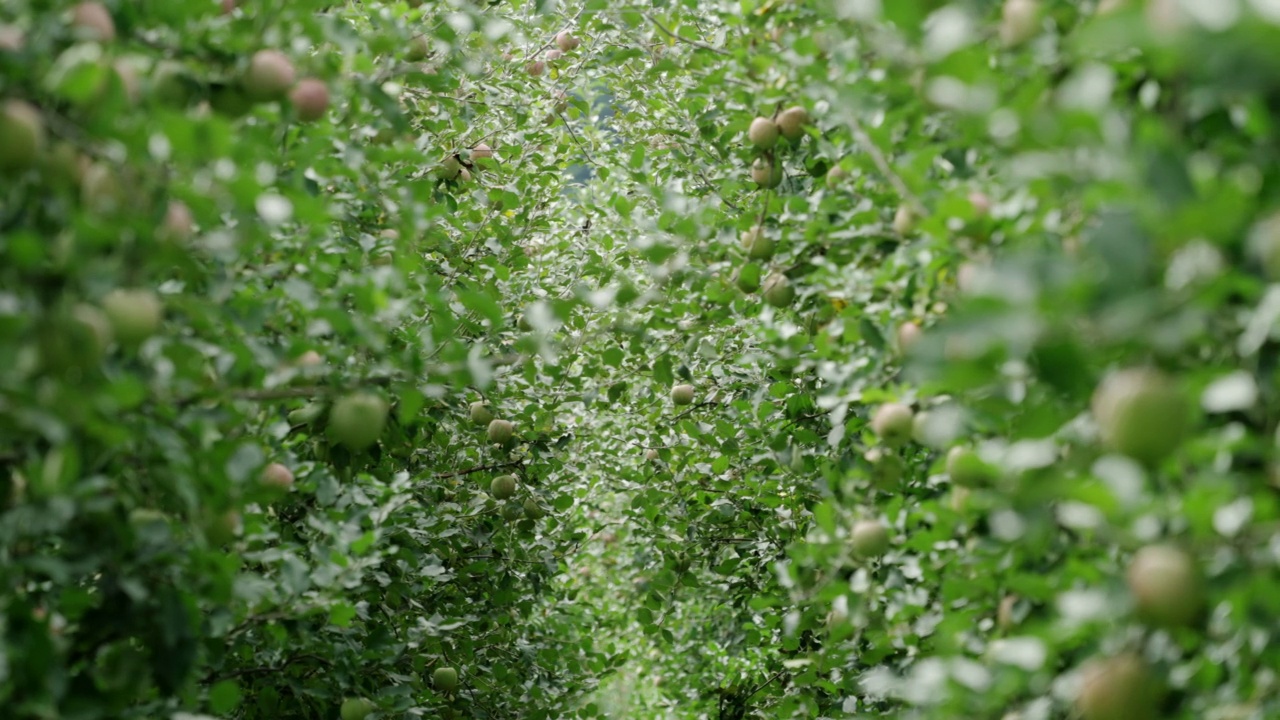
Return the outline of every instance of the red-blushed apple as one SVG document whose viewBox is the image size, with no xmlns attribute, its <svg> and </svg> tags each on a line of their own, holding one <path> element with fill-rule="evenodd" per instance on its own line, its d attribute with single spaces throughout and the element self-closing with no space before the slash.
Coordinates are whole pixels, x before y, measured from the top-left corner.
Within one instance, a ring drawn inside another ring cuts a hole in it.
<svg viewBox="0 0 1280 720">
<path fill-rule="evenodd" d="M 296 73 L 292 63 L 287 56 L 276 50 L 267 49 L 258 51 L 253 55 L 242 79 L 241 85 L 249 98 L 258 101 L 277 100 L 283 98 L 295 83 Z"/>
<path fill-rule="evenodd" d="M 278 462 L 274 462 L 267 465 L 263 470 L 261 476 L 261 481 L 262 485 L 268 488 L 279 491 L 286 491 L 292 488 L 295 479 L 292 471 L 286 466 Z"/>
<path fill-rule="evenodd" d="M 305 122 L 313 122 L 323 117 L 329 106 L 329 94 L 327 86 L 323 81 L 315 78 L 305 78 L 298 82 L 290 93 L 290 100 L 297 118 Z"/>
</svg>

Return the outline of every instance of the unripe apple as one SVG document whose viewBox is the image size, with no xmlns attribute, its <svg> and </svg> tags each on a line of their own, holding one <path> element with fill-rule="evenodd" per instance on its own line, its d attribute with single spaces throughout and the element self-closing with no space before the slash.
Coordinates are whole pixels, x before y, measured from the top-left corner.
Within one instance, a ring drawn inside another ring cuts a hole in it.
<svg viewBox="0 0 1280 720">
<path fill-rule="evenodd" d="M 880 406 L 876 411 L 871 422 L 872 430 L 886 446 L 895 448 L 904 445 L 911 437 L 913 429 L 913 412 L 908 406 L 900 403 L 892 402 Z"/>
<path fill-rule="evenodd" d="M 883 554 L 889 548 L 889 537 L 887 529 L 879 520 L 859 520 L 852 527 L 849 537 L 850 548 L 855 556 L 861 558 L 875 557 Z"/>
<path fill-rule="evenodd" d="M 895 232 L 900 235 L 905 236 L 911 233 L 914 228 L 915 222 L 915 218 L 914 214 L 908 206 L 904 204 L 899 206 L 895 214 L 892 225 Z"/>
<path fill-rule="evenodd" d="M 555 42 L 562 52 L 569 52 L 578 48 L 580 44 L 580 40 L 573 36 L 567 29 L 558 33 L 555 37 Z"/>
<path fill-rule="evenodd" d="M 825 180 L 827 187 L 831 189 L 835 189 L 845 184 L 850 177 L 850 173 L 839 166 L 833 166 L 828 170 Z"/>
<path fill-rule="evenodd" d="M 347 698 L 342 703 L 340 707 L 340 712 L 341 720 L 363 720 L 374 711 L 376 707 L 372 701 L 364 698 Z"/>
<path fill-rule="evenodd" d="M 493 151 L 491 147 L 484 143 L 479 143 L 471 149 L 471 159 L 474 160 L 489 159 L 493 158 Z"/>
<path fill-rule="evenodd" d="M 320 418 L 323 414 L 325 410 L 325 404 L 318 402 L 311 402 L 304 406 L 290 411 L 287 415 L 288 421 L 294 425 L 304 425 L 309 424 Z"/>
<path fill-rule="evenodd" d="M 1146 662 L 1137 654 L 1127 653 L 1115 657 L 1090 660 L 1081 670 L 1081 684 L 1075 705 L 1081 720 L 1155 720 L 1160 717 L 1159 707 L 1163 694 L 1160 684 L 1152 674 Z"/>
<path fill-rule="evenodd" d="M 652 448 L 645 451 L 645 459 L 648 461 L 656 461 L 660 459 L 660 454 L 658 450 Z"/>
<path fill-rule="evenodd" d="M 331 409 L 328 420 L 327 433 L 331 439 L 355 452 L 364 450 L 375 444 L 385 428 L 389 412 L 389 406 L 386 400 L 374 393 L 359 391 L 347 395 L 337 400 Z"/>
<path fill-rule="evenodd" d="M 526 70 L 529 75 L 536 77 L 543 75 L 547 65 L 542 61 L 536 60 L 528 63 L 526 66 Z"/>
<path fill-rule="evenodd" d="M 999 34 L 1002 41 L 1006 46 L 1012 47 L 1023 43 L 1035 35 L 1039 27 L 1040 7 L 1038 0 L 1006 0 L 1003 7 Z"/>
<path fill-rule="evenodd" d="M 41 155 L 46 141 L 44 125 L 40 112 L 36 107 L 22 100 L 11 99 L 4 102 L 0 109 L 0 170 L 9 171 L 24 170 L 34 166 Z"/>
<path fill-rule="evenodd" d="M 160 239 L 170 242 L 183 242 L 189 240 L 194 232 L 194 217 L 189 207 L 183 202 L 179 200 L 172 200 L 167 204 L 165 216 L 159 234 Z"/>
<path fill-rule="evenodd" d="M 774 241 L 767 235 L 765 229 L 757 225 L 750 229 L 742 232 L 740 236 L 741 245 L 747 253 L 749 258 L 753 260 L 767 260 L 773 256 L 775 249 Z"/>
<path fill-rule="evenodd" d="M 566 92 L 562 90 L 556 90 L 552 96 L 555 101 L 554 108 L 557 113 L 563 113 L 568 107 L 568 96 Z"/>
<path fill-rule="evenodd" d="M 898 326 L 896 334 L 897 338 L 897 345 L 899 352 L 906 353 L 922 337 L 922 331 L 919 325 L 913 321 L 906 321 Z"/>
<path fill-rule="evenodd" d="M 116 31 L 113 19 L 105 6 L 97 2 L 83 2 L 73 7 L 71 13 L 71 23 L 74 34 L 81 39 L 99 42 L 112 42 L 116 36 Z"/>
<path fill-rule="evenodd" d="M 433 674 L 433 683 L 436 689 L 444 693 L 451 693 L 458 688 L 458 674 L 455 668 L 447 667 L 438 667 Z"/>
<path fill-rule="evenodd" d="M 463 167 L 460 171 L 457 178 L 460 183 L 464 183 L 472 181 L 472 175 L 467 168 Z"/>
<path fill-rule="evenodd" d="M 520 331 L 529 332 L 533 330 L 532 325 L 525 314 L 521 314 L 517 320 L 517 327 Z"/>
<path fill-rule="evenodd" d="M 790 305 L 794 300 L 796 293 L 788 278 L 780 273 L 772 273 L 765 279 L 762 289 L 762 294 L 766 302 L 773 307 L 784 308 Z"/>
<path fill-rule="evenodd" d="M 0 24 L 0 52 L 10 52 L 14 53 L 19 52 L 25 48 L 26 44 L 26 38 L 25 34 L 21 28 L 14 25 L 4 24 Z"/>
<path fill-rule="evenodd" d="M 324 116 L 329 104 L 329 93 L 326 85 L 323 81 L 313 78 L 306 78 L 298 82 L 290 93 L 290 99 L 297 117 L 304 122 L 311 122 L 319 119 Z"/>
<path fill-rule="evenodd" d="M 760 289 L 762 271 L 759 265 L 749 262 L 740 267 L 735 274 L 734 280 L 737 287 L 742 291 L 746 293 L 753 293 Z"/>
<path fill-rule="evenodd" d="M 515 502 L 511 502 L 504 505 L 501 512 L 503 519 L 508 522 L 514 522 L 521 519 L 525 516 L 524 511 L 521 505 Z"/>
<path fill-rule="evenodd" d="M 154 292 L 146 289 L 121 289 L 112 290 L 103 298 L 102 306 L 111 325 L 113 337 L 123 345 L 131 347 L 139 344 L 156 333 L 160 327 L 163 317 L 163 306 Z"/>
<path fill-rule="evenodd" d="M 948 506 L 953 512 L 960 513 L 964 513 L 968 508 L 968 504 L 973 491 L 968 488 L 957 486 L 952 488 L 952 490 L 948 497 Z"/>
<path fill-rule="evenodd" d="M 527 498 L 522 505 L 523 510 L 526 516 L 534 521 L 545 517 L 545 511 L 533 498 Z"/>
<path fill-rule="evenodd" d="M 958 446 L 952 448 L 948 453 L 946 461 L 946 471 L 954 484 L 967 487 L 977 487 L 985 485 L 991 482 L 995 475 L 994 470 L 981 459 L 976 452 L 968 448 Z"/>
<path fill-rule="evenodd" d="M 809 124 L 810 118 L 806 110 L 799 106 L 793 106 L 779 114 L 776 121 L 778 129 L 787 140 L 794 143 L 804 138 L 804 127 Z"/>
<path fill-rule="evenodd" d="M 490 493 L 496 500 L 507 500 L 515 495 L 517 487 L 517 481 L 514 475 L 500 475 L 493 479 L 490 486 Z"/>
<path fill-rule="evenodd" d="M 488 442 L 501 445 L 504 445 L 511 441 L 514 433 L 514 426 L 512 422 L 501 419 L 494 419 L 488 424 L 487 433 Z"/>
<path fill-rule="evenodd" d="M 426 35 L 416 35 L 410 41 L 405 57 L 408 62 L 419 62 L 426 59 L 430 52 L 431 47 L 430 42 Z"/>
<path fill-rule="evenodd" d="M 301 367 L 313 367 L 318 366 L 324 363 L 324 358 L 321 354 L 314 350 L 307 350 L 299 356 L 294 362 L 295 365 Z"/>
<path fill-rule="evenodd" d="M 560 59 L 563 55 L 562 51 L 558 49 L 551 49 L 546 52 L 545 58 L 547 62 L 553 62 Z"/>
<path fill-rule="evenodd" d="M 686 406 L 693 403 L 695 395 L 695 388 L 689 384 L 681 384 L 673 387 L 670 393 L 670 396 L 674 404 L 678 406 Z"/>
<path fill-rule="evenodd" d="M 864 454 L 864 458 L 871 466 L 871 481 L 876 487 L 887 490 L 898 489 L 905 471 L 905 462 L 897 455 L 880 448 L 871 448 Z"/>
<path fill-rule="evenodd" d="M 443 159 L 437 173 L 441 177 L 446 180 L 454 180 L 460 175 L 463 168 L 458 158 L 454 155 L 450 155 Z"/>
<path fill-rule="evenodd" d="M 1189 625 L 1197 619 L 1204 604 L 1204 589 L 1202 576 L 1193 558 L 1181 549 L 1168 545 L 1149 545 L 1139 550 L 1132 559 L 1126 573 L 1126 580 L 1140 619 L 1157 626 L 1176 626 Z"/>
<path fill-rule="evenodd" d="M 749 126 L 748 135 L 749 140 L 760 150 L 769 150 L 775 146 L 779 135 L 779 127 L 771 120 L 764 117 L 756 117 Z"/>
<path fill-rule="evenodd" d="M 1158 463 L 1178 448 L 1189 427 L 1190 408 L 1186 398 L 1173 380 L 1157 369 L 1146 367 L 1136 367 L 1112 372 L 1099 384 L 1092 397 L 1092 410 L 1103 442 L 1109 449 L 1150 465 Z"/>
<path fill-rule="evenodd" d="M 293 487 L 295 478 L 291 470 L 283 464 L 274 462 L 267 465 L 263 470 L 261 476 L 261 483 L 266 487 L 277 490 L 286 491 Z"/>
<path fill-rule="evenodd" d="M 252 57 L 241 83 L 247 95 L 252 99 L 258 101 L 276 100 L 282 98 L 294 84 L 296 75 L 292 62 L 282 52 L 267 49 L 256 52 Z"/>
<path fill-rule="evenodd" d="M 225 545 L 232 542 L 243 530 L 242 520 L 238 511 L 231 509 L 216 515 L 205 523 L 205 536 L 210 543 L 217 546 Z"/>
<path fill-rule="evenodd" d="M 751 175 L 753 180 L 760 188 L 767 189 L 775 188 L 781 183 L 783 176 L 783 172 L 777 163 L 771 162 L 763 158 L 757 158 L 754 162 L 751 168 Z"/>
<path fill-rule="evenodd" d="M 469 409 L 469 415 L 470 419 L 473 424 L 487 426 L 493 421 L 494 417 L 489 404 L 484 401 L 475 401 L 470 404 Z"/>
</svg>

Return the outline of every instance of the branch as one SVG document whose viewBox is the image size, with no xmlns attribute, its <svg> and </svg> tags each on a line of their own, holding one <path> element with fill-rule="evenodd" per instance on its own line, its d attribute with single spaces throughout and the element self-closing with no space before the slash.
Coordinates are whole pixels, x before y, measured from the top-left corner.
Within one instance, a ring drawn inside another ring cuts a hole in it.
<svg viewBox="0 0 1280 720">
<path fill-rule="evenodd" d="M 473 467 L 462 470 L 440 473 L 433 476 L 434 478 L 441 479 L 468 475 L 474 473 L 516 466 L 523 463 L 524 457 L 514 461 L 503 463 Z"/>
<path fill-rule="evenodd" d="M 674 33 L 660 23 L 650 15 L 645 15 L 647 20 L 663 33 L 675 40 L 686 43 L 692 46 L 726 56 L 731 55 L 728 52 L 700 41 L 685 38 Z"/>
</svg>

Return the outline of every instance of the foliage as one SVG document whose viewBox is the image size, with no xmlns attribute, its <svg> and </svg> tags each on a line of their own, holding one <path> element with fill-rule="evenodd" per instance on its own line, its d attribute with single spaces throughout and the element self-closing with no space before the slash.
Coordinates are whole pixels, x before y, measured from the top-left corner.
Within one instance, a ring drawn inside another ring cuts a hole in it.
<svg viewBox="0 0 1280 720">
<path fill-rule="evenodd" d="M 980 0 L 501 3 L 146 2 L 69 5 L 17 0 L 0 9 L 0 454 L 0 706 L 13 718 L 518 718 L 1061 717 L 1262 718 L 1277 715 L 1277 654 L 1276 335 L 1275 107 L 1280 20 L 1267 2 Z"/>
</svg>

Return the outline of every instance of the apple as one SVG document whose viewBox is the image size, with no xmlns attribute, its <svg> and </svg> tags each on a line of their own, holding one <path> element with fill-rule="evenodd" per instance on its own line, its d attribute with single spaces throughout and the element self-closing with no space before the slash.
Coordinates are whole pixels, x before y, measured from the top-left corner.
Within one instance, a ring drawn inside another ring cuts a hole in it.
<svg viewBox="0 0 1280 720">
<path fill-rule="evenodd" d="M 751 168 L 751 176 L 753 180 L 760 188 L 769 189 L 777 187 L 781 183 L 783 176 L 783 171 L 777 164 L 763 158 L 757 158 Z"/>
<path fill-rule="evenodd" d="M 900 403 L 892 402 L 880 406 L 876 411 L 871 422 L 872 430 L 886 446 L 895 448 L 903 445 L 911 438 L 914 425 L 913 411 L 906 405 Z"/>
<path fill-rule="evenodd" d="M 656 461 L 660 459 L 660 454 L 658 450 L 652 448 L 645 451 L 645 459 L 648 461 Z"/>
<path fill-rule="evenodd" d="M 438 176 L 446 180 L 454 180 L 460 175 L 463 168 L 459 159 L 454 155 L 449 155 L 443 159 L 437 172 Z"/>
<path fill-rule="evenodd" d="M 996 623 L 998 628 L 1003 631 L 1007 631 L 1013 627 L 1016 621 L 1015 615 L 1015 611 L 1018 599 L 1016 595 L 1009 594 L 1004 596 L 998 606 L 996 616 Z"/>
<path fill-rule="evenodd" d="M 794 300 L 796 292 L 785 275 L 776 272 L 769 275 L 763 283 L 762 294 L 766 302 L 773 307 L 784 308 L 790 305 Z"/>
<path fill-rule="evenodd" d="M 424 60 L 428 57 L 431 48 L 430 41 L 426 35 L 415 35 L 409 42 L 409 46 L 405 56 L 406 60 L 410 62 L 419 62 Z"/>
<path fill-rule="evenodd" d="M 1149 624 L 1172 627 L 1192 624 L 1197 618 L 1204 605 L 1204 584 L 1200 571 L 1192 557 L 1182 549 L 1169 545 L 1157 544 L 1143 547 L 1133 556 L 1126 573 L 1126 580 L 1139 617 Z"/>
<path fill-rule="evenodd" d="M 514 522 L 524 517 L 524 510 L 520 504 L 512 502 L 503 506 L 501 513 L 504 520 L 508 522 Z"/>
<path fill-rule="evenodd" d="M 742 291 L 746 293 L 752 293 L 758 291 L 761 285 L 761 278 L 762 270 L 758 264 L 749 262 L 740 267 L 735 274 L 734 281 L 737 287 Z"/>
<path fill-rule="evenodd" d="M 269 101 L 283 98 L 294 84 L 297 75 L 290 59 L 278 50 L 259 50 L 253 55 L 240 83 L 249 98 L 256 101 Z"/>
<path fill-rule="evenodd" d="M 490 486 L 490 493 L 496 500 L 505 500 L 509 499 L 515 495 L 517 486 L 517 481 L 514 475 L 500 475 L 493 479 Z"/>
<path fill-rule="evenodd" d="M 238 5 L 238 0 L 220 0 L 220 7 L 223 15 L 229 15 L 234 12 Z"/>
<path fill-rule="evenodd" d="M 299 367 L 313 367 L 318 366 L 324 363 L 324 358 L 320 353 L 315 350 L 307 350 L 299 356 L 293 363 Z"/>
<path fill-rule="evenodd" d="M 693 403 L 695 396 L 695 388 L 689 384 L 681 384 L 673 387 L 670 393 L 671 401 L 678 406 L 686 406 Z"/>
<path fill-rule="evenodd" d="M 329 94 L 326 84 L 321 80 L 314 78 L 305 78 L 297 83 L 290 93 L 290 100 L 297 117 L 304 122 L 311 122 L 319 119 L 324 116 L 329 104 Z"/>
<path fill-rule="evenodd" d="M 915 218 L 914 214 L 908 206 L 904 204 L 899 206 L 894 215 L 892 226 L 894 231 L 900 235 L 905 236 L 911 233 L 914 228 L 915 222 Z"/>
<path fill-rule="evenodd" d="M 849 172 L 839 166 L 833 166 L 828 171 L 825 178 L 826 185 L 830 189 L 835 189 L 846 183 L 851 176 Z"/>
<path fill-rule="evenodd" d="M 767 260 L 773 256 L 775 249 L 775 242 L 767 236 L 765 229 L 758 225 L 750 229 L 742 232 L 740 236 L 741 245 L 747 253 L 749 258 L 753 260 Z"/>
<path fill-rule="evenodd" d="M 487 430 L 487 437 L 489 442 L 495 444 L 504 445 L 511 441 L 514 433 L 514 426 L 512 422 L 501 419 L 494 419 L 489 424 Z"/>
<path fill-rule="evenodd" d="M 205 526 L 206 539 L 213 545 L 220 546 L 230 543 L 243 532 L 243 525 L 241 517 L 238 511 L 231 509 L 219 514 L 209 520 Z"/>
<path fill-rule="evenodd" d="M 374 711 L 376 707 L 373 702 L 365 698 L 347 698 L 342 703 L 340 707 L 340 714 L 341 720 L 363 720 Z"/>
<path fill-rule="evenodd" d="M 555 37 L 555 42 L 562 52 L 569 52 L 578 48 L 580 44 L 580 40 L 572 35 L 567 29 L 558 33 Z"/>
<path fill-rule="evenodd" d="M 0 52 L 8 52 L 17 53 L 24 49 L 26 45 L 26 37 L 24 32 L 21 28 L 14 25 L 4 24 L 0 24 Z"/>
<path fill-rule="evenodd" d="M 1081 683 L 1075 704 L 1081 720 L 1155 720 L 1160 717 L 1159 706 L 1163 693 L 1160 683 L 1153 676 L 1146 662 L 1136 654 L 1126 653 L 1114 657 L 1090 660 L 1081 668 Z"/>
<path fill-rule="evenodd" d="M 274 462 L 267 465 L 263 470 L 260 478 L 262 485 L 271 489 L 286 491 L 293 487 L 294 481 L 294 475 L 290 469 L 284 465 L 278 462 Z"/>
<path fill-rule="evenodd" d="M 538 60 L 530 62 L 526 65 L 526 72 L 531 76 L 537 77 L 542 75 L 545 72 L 546 66 L 545 62 Z"/>
<path fill-rule="evenodd" d="M 1190 426 L 1190 406 L 1185 396 L 1175 382 L 1159 370 L 1149 367 L 1133 367 L 1112 372 L 1104 378 L 1093 394 L 1091 405 L 1103 444 L 1109 449 L 1149 465 L 1156 464 L 1175 451 L 1181 443 Z"/>
<path fill-rule="evenodd" d="M 887 490 L 898 489 L 905 471 L 905 462 L 898 455 L 886 452 L 880 448 L 872 448 L 864 454 L 864 458 L 871 466 L 871 479 L 874 486 Z"/>
<path fill-rule="evenodd" d="M 74 34 L 81 39 L 100 42 L 112 42 L 116 36 L 116 31 L 113 19 L 105 6 L 97 2 L 83 2 L 73 7 L 71 11 L 71 24 Z"/>
<path fill-rule="evenodd" d="M 158 236 L 163 240 L 171 242 L 183 242 L 189 240 L 194 232 L 194 218 L 189 206 L 179 200 L 171 200 L 167 205 L 165 215 Z"/>
<path fill-rule="evenodd" d="M 959 513 L 964 513 L 967 509 L 972 492 L 969 488 L 958 486 L 953 488 L 947 499 L 948 507 L 954 512 Z"/>
<path fill-rule="evenodd" d="M 113 290 L 103 297 L 102 305 L 111 326 L 113 337 L 123 345 L 131 347 L 139 345 L 158 331 L 163 320 L 163 305 L 154 292 L 146 289 L 121 289 Z"/>
<path fill-rule="evenodd" d="M 42 154 L 46 140 L 45 128 L 40 111 L 34 106 L 22 100 L 12 99 L 5 101 L 0 108 L 0 170 L 11 171 L 25 170 L 34 166 Z"/>
<path fill-rule="evenodd" d="M 966 487 L 979 487 L 990 483 L 994 478 L 994 470 L 981 459 L 973 449 L 956 446 L 949 451 L 946 460 L 946 471 L 954 484 Z"/>
<path fill-rule="evenodd" d="M 103 163 L 94 163 L 87 166 L 83 172 L 80 189 L 81 201 L 86 208 L 97 213 L 111 213 L 121 208 L 127 202 L 126 187 L 112 168 Z"/>
<path fill-rule="evenodd" d="M 866 558 L 875 557 L 883 554 L 889 548 L 889 537 L 887 528 L 877 520 L 859 520 L 853 525 L 849 537 L 850 547 L 855 557 Z"/>
<path fill-rule="evenodd" d="M 527 498 L 522 505 L 523 511 L 528 518 L 535 520 L 545 517 L 545 510 L 532 498 Z"/>
<path fill-rule="evenodd" d="M 447 667 L 438 667 L 433 674 L 433 684 L 439 690 L 445 693 L 452 693 L 458 686 L 458 674 L 455 668 Z"/>
<path fill-rule="evenodd" d="M 492 159 L 494 155 L 492 148 L 488 145 L 484 143 L 479 143 L 471 149 L 471 160 Z"/>
<path fill-rule="evenodd" d="M 922 330 L 920 326 L 913 321 L 905 321 L 898 326 L 896 333 L 897 345 L 899 352 L 903 353 L 907 352 L 922 337 Z"/>
<path fill-rule="evenodd" d="M 1040 7 L 1038 0 L 1005 0 L 1002 11 L 999 33 L 1002 42 L 1009 47 L 1017 46 L 1025 42 L 1035 35 L 1039 27 Z"/>
<path fill-rule="evenodd" d="M 558 49 L 551 49 L 546 52 L 545 56 L 547 63 L 553 62 L 560 59 L 563 55 L 562 51 Z"/>
<path fill-rule="evenodd" d="M 794 143 L 804 138 L 804 127 L 810 123 L 810 118 L 804 107 L 794 106 L 779 114 L 776 121 L 778 130 L 789 141 Z"/>
<path fill-rule="evenodd" d="M 469 408 L 469 416 L 472 424 L 488 426 L 494 419 L 489 403 L 482 400 L 472 402 Z"/>
<path fill-rule="evenodd" d="M 304 425 L 309 424 L 320 418 L 323 414 L 325 410 L 325 404 L 318 402 L 311 402 L 304 406 L 290 411 L 287 415 L 288 421 L 294 425 Z"/>
<path fill-rule="evenodd" d="M 365 391 L 358 391 L 339 398 L 330 410 L 327 428 L 327 434 L 331 439 L 352 451 L 358 452 L 367 449 L 377 441 L 385 428 L 389 412 L 389 404 L 381 396 Z"/>
<path fill-rule="evenodd" d="M 757 117 L 751 123 L 748 130 L 748 138 L 759 150 L 768 150 L 774 147 L 779 136 L 779 127 L 771 120 L 764 117 Z"/>
</svg>

